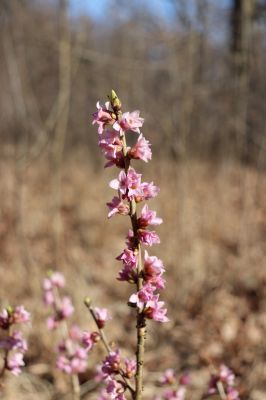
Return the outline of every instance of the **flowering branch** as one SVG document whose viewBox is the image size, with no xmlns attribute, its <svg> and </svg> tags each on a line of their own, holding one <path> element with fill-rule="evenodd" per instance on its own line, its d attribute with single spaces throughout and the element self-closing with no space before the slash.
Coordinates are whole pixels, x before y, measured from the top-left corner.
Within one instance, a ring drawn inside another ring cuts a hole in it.
<svg viewBox="0 0 266 400">
<path fill-rule="evenodd" d="M 93 116 L 93 124 L 98 123 L 99 145 L 107 160 L 105 167 L 116 166 L 121 169 L 118 178 L 110 181 L 110 187 L 116 190 L 118 194 L 107 205 L 109 209 L 109 218 L 116 214 L 129 215 L 132 229 L 128 232 L 126 244 L 127 248 L 116 258 L 123 262 L 123 268 L 119 272 L 118 280 L 135 284 L 137 292 L 131 295 L 128 304 L 137 309 L 137 333 L 135 386 L 134 399 L 138 400 L 142 399 L 143 385 L 144 348 L 146 332 L 146 320 L 151 319 L 162 322 L 168 321 L 166 315 L 167 311 L 164 307 L 164 302 L 159 301 L 159 294 L 155 294 L 155 291 L 164 288 L 164 280 L 162 276 L 164 269 L 162 261 L 155 256 L 151 256 L 145 251 L 143 264 L 141 245 L 152 245 L 160 242 L 159 236 L 153 231 L 146 229 L 150 225 L 157 225 L 162 223 L 162 219 L 156 217 L 156 212 L 149 209 L 147 205 L 143 207 L 139 218 L 137 214 L 137 204 L 144 200 L 148 200 L 156 196 L 160 190 L 153 183 L 141 182 L 141 174 L 137 173 L 131 165 L 131 159 L 141 160 L 148 162 L 152 156 L 150 144 L 144 137 L 140 130 L 145 119 L 139 117 L 139 111 L 121 113 L 121 102 L 113 90 L 108 102 L 103 106 L 97 103 L 97 110 Z M 127 147 L 126 132 L 134 132 L 139 135 L 137 141 L 133 147 Z M 114 399 L 122 399 L 117 395 Z"/>
</svg>

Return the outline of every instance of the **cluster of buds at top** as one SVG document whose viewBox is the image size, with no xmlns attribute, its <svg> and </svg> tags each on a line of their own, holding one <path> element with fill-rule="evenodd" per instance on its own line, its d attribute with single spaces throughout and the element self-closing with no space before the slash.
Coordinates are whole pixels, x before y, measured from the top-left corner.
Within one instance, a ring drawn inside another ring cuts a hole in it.
<svg viewBox="0 0 266 400">
<path fill-rule="evenodd" d="M 44 279 L 43 284 L 43 298 L 46 305 L 51 307 L 53 313 L 47 320 L 47 327 L 51 330 L 60 329 L 62 334 L 62 340 L 57 347 L 57 359 L 56 364 L 58 369 L 69 375 L 76 375 L 85 372 L 88 366 L 88 354 L 100 338 L 98 332 L 84 332 L 76 325 L 68 326 L 68 321 L 74 311 L 74 307 L 71 298 L 67 296 L 61 296 L 61 290 L 65 285 L 65 280 L 63 275 L 58 272 L 49 272 L 47 278 Z M 99 326 L 103 326 L 105 321 L 109 319 L 109 315 L 105 309 L 96 309 L 95 312 Z"/>
<path fill-rule="evenodd" d="M 93 124 L 98 124 L 99 146 L 107 160 L 106 167 L 114 165 L 121 169 L 117 178 L 110 182 L 110 187 L 116 190 L 117 194 L 107 205 L 109 209 L 109 218 L 116 214 L 129 215 L 131 219 L 132 227 L 129 231 L 125 241 L 127 246 L 117 258 L 124 265 L 117 276 L 120 281 L 125 281 L 137 284 L 137 291 L 129 299 L 129 305 L 136 307 L 142 312 L 143 318 L 151 319 L 162 322 L 168 321 L 163 301 L 159 300 L 158 290 L 164 288 L 165 282 L 162 276 L 165 270 L 161 260 L 145 251 L 143 267 L 141 257 L 141 245 L 151 246 L 160 242 L 159 235 L 148 227 L 162 224 L 162 219 L 157 217 L 155 211 L 149 209 L 147 205 L 143 206 L 139 217 L 137 217 L 136 206 L 140 202 L 154 198 L 160 189 L 151 182 L 142 182 L 141 175 L 130 165 L 131 159 L 142 160 L 146 162 L 152 159 L 152 154 L 149 141 L 145 139 L 140 130 L 145 120 L 139 116 L 139 111 L 121 113 L 121 102 L 113 90 L 109 100 L 104 106 L 97 103 L 97 110 L 93 115 Z M 134 132 L 138 134 L 137 142 L 131 147 L 127 147 L 126 132 Z"/>
<path fill-rule="evenodd" d="M 225 365 L 221 365 L 216 373 L 212 374 L 211 378 L 209 382 L 208 393 L 206 394 L 211 395 L 218 394 L 224 400 L 240 400 L 239 393 L 235 388 L 235 376 L 233 372 Z"/>
<path fill-rule="evenodd" d="M 24 306 L 13 307 L 9 306 L 1 311 L 0 316 L 0 326 L 1 332 L 0 347 L 4 352 L 4 358 L 2 367 L 0 371 L 0 376 L 4 375 L 5 370 L 9 370 L 13 374 L 17 376 L 21 373 L 21 367 L 25 365 L 23 358 L 24 353 L 28 350 L 26 339 L 25 340 L 21 331 L 14 329 L 14 325 L 22 325 L 30 321 L 30 316 L 29 312 L 25 310 Z"/>
</svg>

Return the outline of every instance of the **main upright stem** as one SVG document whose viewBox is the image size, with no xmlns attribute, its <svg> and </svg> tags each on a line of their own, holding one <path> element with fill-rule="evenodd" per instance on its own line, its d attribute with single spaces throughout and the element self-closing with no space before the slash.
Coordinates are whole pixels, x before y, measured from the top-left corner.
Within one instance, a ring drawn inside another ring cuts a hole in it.
<svg viewBox="0 0 266 400">
<path fill-rule="evenodd" d="M 137 323 L 136 327 L 137 331 L 137 338 L 136 361 L 137 367 L 135 379 L 136 379 L 136 387 L 134 395 L 134 400 L 141 400 L 143 391 L 143 375 L 144 353 L 145 349 L 146 327 L 146 320 L 143 312 L 137 307 Z M 141 248 L 140 243 L 138 237 L 138 225 L 137 218 L 136 203 L 133 198 L 130 202 L 130 216 L 134 237 L 135 247 L 138 253 L 137 272 L 137 291 L 141 290 L 143 283 L 142 270 L 143 272 L 142 261 Z M 127 147 L 125 135 L 124 133 L 122 137 L 123 145 L 123 152 L 125 164 L 125 169 L 126 175 L 130 165 L 130 161 L 127 155 Z"/>
</svg>

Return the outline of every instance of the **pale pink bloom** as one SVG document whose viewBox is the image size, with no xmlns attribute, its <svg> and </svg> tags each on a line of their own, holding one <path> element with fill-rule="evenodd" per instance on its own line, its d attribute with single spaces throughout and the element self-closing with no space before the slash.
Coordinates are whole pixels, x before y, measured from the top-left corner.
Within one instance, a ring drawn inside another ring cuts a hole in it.
<svg viewBox="0 0 266 400">
<path fill-rule="evenodd" d="M 113 130 L 109 129 L 106 129 L 100 137 L 99 143 L 99 147 L 101 148 L 103 153 L 107 160 L 109 160 L 105 165 L 105 167 L 109 167 L 113 165 L 117 165 L 119 167 L 124 168 L 125 166 L 123 152 L 122 153 L 123 144 L 120 138 L 119 133 Z"/>
<path fill-rule="evenodd" d="M 168 390 L 164 392 L 163 397 L 164 400 L 183 400 L 185 399 L 186 389 L 185 387 L 181 387 L 176 390 Z"/>
<path fill-rule="evenodd" d="M 63 288 L 65 285 L 65 279 L 63 275 L 59 272 L 55 272 L 50 276 L 50 280 L 52 284 L 54 287 Z"/>
<path fill-rule="evenodd" d="M 106 392 L 109 394 L 110 398 L 110 399 L 121 400 L 126 400 L 126 399 L 123 393 L 125 392 L 125 389 L 121 382 L 117 382 L 116 380 L 109 377 L 108 378 L 106 382 Z"/>
<path fill-rule="evenodd" d="M 155 256 L 149 256 L 148 252 L 145 249 L 144 258 L 144 266 L 143 270 L 144 280 L 155 286 L 158 290 L 164 288 L 165 282 L 165 281 L 162 277 L 162 275 L 165 271 L 162 261 Z"/>
<path fill-rule="evenodd" d="M 83 333 L 79 326 L 75 325 L 72 325 L 69 330 L 69 338 L 74 341 L 81 341 L 83 337 Z"/>
<path fill-rule="evenodd" d="M 171 385 L 175 383 L 176 381 L 176 379 L 174 371 L 171 367 L 170 369 L 167 369 L 162 376 L 161 378 L 160 376 L 159 383 L 162 385 Z"/>
<path fill-rule="evenodd" d="M 141 228 L 145 228 L 149 225 L 158 225 L 162 223 L 164 221 L 160 218 L 156 217 L 156 212 L 149 209 L 147 204 L 145 204 L 142 209 L 140 217 L 138 219 L 138 227 Z"/>
<path fill-rule="evenodd" d="M 219 379 L 224 383 L 229 386 L 230 386 L 234 385 L 235 377 L 234 373 L 225 365 L 224 364 L 220 366 L 219 371 Z"/>
<path fill-rule="evenodd" d="M 140 159 L 146 162 L 148 162 L 152 157 L 152 153 L 150 147 L 151 146 L 149 142 L 149 141 L 144 138 L 143 134 L 140 134 L 136 143 L 128 152 L 129 157 L 130 157 L 134 159 Z"/>
<path fill-rule="evenodd" d="M 136 202 L 140 202 L 144 200 L 148 200 L 157 196 L 160 190 L 159 187 L 155 186 L 152 181 L 151 183 L 143 182 L 138 189 L 135 194 L 135 198 Z"/>
<path fill-rule="evenodd" d="M 139 229 L 138 232 L 138 237 L 140 241 L 141 242 L 146 245 L 151 246 L 154 244 L 158 244 L 160 243 L 160 239 L 156 232 L 152 231 L 145 230 L 143 229 Z"/>
<path fill-rule="evenodd" d="M 125 365 L 124 371 L 127 377 L 128 378 L 130 379 L 132 377 L 136 374 L 136 360 L 128 359 L 126 357 L 124 361 Z"/>
<path fill-rule="evenodd" d="M 185 385 L 183 386 L 189 385 L 191 381 L 191 377 L 189 373 L 187 372 L 183 373 L 179 378 L 179 381 L 180 385 Z"/>
<path fill-rule="evenodd" d="M 107 203 L 108 208 L 109 206 L 110 211 L 108 214 L 108 218 L 110 218 L 114 215 L 117 214 L 124 215 L 128 215 L 129 213 L 129 206 L 128 204 L 124 204 L 123 201 L 121 201 L 119 197 L 115 196 L 112 200 L 112 201 Z"/>
<path fill-rule="evenodd" d="M 58 369 L 68 374 L 76 374 L 85 372 L 87 368 L 87 353 L 85 349 L 79 346 L 74 350 L 73 354 L 67 354 L 63 355 L 61 354 L 58 356 L 56 364 Z"/>
<path fill-rule="evenodd" d="M 132 199 L 139 189 L 140 188 L 141 180 L 141 174 L 136 173 L 136 172 L 133 168 L 129 168 L 127 175 L 124 170 L 120 172 L 118 178 L 111 181 L 109 185 L 112 188 L 119 191 L 119 192 L 122 196 L 122 198 L 126 198 L 130 200 Z"/>
<path fill-rule="evenodd" d="M 84 331 L 83 334 L 82 338 L 82 342 L 85 347 L 87 351 L 91 350 L 91 347 L 92 349 L 94 343 L 92 333 L 87 331 Z"/>
<path fill-rule="evenodd" d="M 163 301 L 159 301 L 159 295 L 155 295 L 152 300 L 149 301 L 146 305 L 145 310 L 145 314 L 147 318 L 155 320 L 161 322 L 168 322 L 169 320 L 166 315 L 167 311 L 167 309 L 163 308 L 165 304 Z"/>
<path fill-rule="evenodd" d="M 25 309 L 23 305 L 15 307 L 15 309 L 12 315 L 12 319 L 14 324 L 17 324 L 26 323 L 30 321 L 30 313 L 27 311 Z"/>
<path fill-rule="evenodd" d="M 227 390 L 227 395 L 226 400 L 240 400 L 239 393 L 237 390 L 231 387 L 230 386 Z"/>
<path fill-rule="evenodd" d="M 136 267 L 137 259 L 135 252 L 132 250 L 127 248 L 123 250 L 123 252 L 115 259 L 122 261 L 123 263 L 124 264 L 132 267 Z"/>
<path fill-rule="evenodd" d="M 105 359 L 103 363 L 102 370 L 103 373 L 107 375 L 109 375 L 118 373 L 118 372 L 120 368 L 121 358 L 119 349 L 115 350 L 117 351 L 111 351 Z"/>
<path fill-rule="evenodd" d="M 135 267 L 130 265 L 124 264 L 124 266 L 119 272 L 118 278 L 117 279 L 121 281 L 127 281 L 131 283 L 136 283 L 137 281 L 137 272 Z"/>
<path fill-rule="evenodd" d="M 26 340 L 23 338 L 22 333 L 23 332 L 18 331 L 14 331 L 11 335 L 1 340 L 0 341 L 0 348 L 10 351 L 11 350 L 17 350 L 21 352 L 21 353 L 25 353 L 28 349 Z"/>
<path fill-rule="evenodd" d="M 8 359 L 7 364 L 7 368 L 13 375 L 18 376 L 21 372 L 21 367 L 25 365 L 24 361 L 23 360 L 23 354 L 19 353 L 13 353 Z"/>
<path fill-rule="evenodd" d="M 0 328 L 5 329 L 5 330 L 9 328 L 10 324 L 9 315 L 7 309 L 3 309 L 1 313 L 0 314 Z"/>
<path fill-rule="evenodd" d="M 154 296 L 153 294 L 156 288 L 153 286 L 147 283 L 142 287 L 141 291 L 140 289 L 137 293 L 131 295 L 129 299 L 129 303 L 136 304 L 138 308 L 143 308 L 145 304 L 152 300 Z"/>
<path fill-rule="evenodd" d="M 60 323 L 60 319 L 59 321 L 56 316 L 52 316 L 48 317 L 46 322 L 47 324 L 47 329 L 49 330 L 53 330 L 57 329 Z"/>
<path fill-rule="evenodd" d="M 62 319 L 65 319 L 72 315 L 72 314 L 74 311 L 74 307 L 72 303 L 71 298 L 67 296 L 64 296 L 61 301 L 61 303 L 59 311 L 60 314 Z"/>
<path fill-rule="evenodd" d="M 111 317 L 107 309 L 103 308 L 94 307 L 96 308 L 94 308 L 95 318 L 96 316 L 98 326 L 100 329 L 104 327 L 106 322 L 107 321 L 111 319 Z"/>
<path fill-rule="evenodd" d="M 55 303 L 55 300 L 54 295 L 52 290 L 45 290 L 43 296 L 44 303 L 47 305 L 51 305 Z"/>
<path fill-rule="evenodd" d="M 105 106 L 100 105 L 99 101 L 98 103 L 97 101 L 96 108 L 97 106 L 97 110 L 94 114 L 93 112 L 93 120 L 92 124 L 98 123 L 98 133 L 101 134 L 102 134 L 104 129 L 106 125 L 112 125 L 114 121 L 111 114 L 112 114 L 110 110 L 109 109 L 110 103 L 108 102 L 105 103 Z"/>
<path fill-rule="evenodd" d="M 105 372 L 104 374 L 102 370 L 102 365 L 98 364 L 95 369 L 96 369 L 95 376 L 94 375 L 94 380 L 97 382 L 101 382 L 105 380 L 106 376 Z"/>
<path fill-rule="evenodd" d="M 144 122 L 143 118 L 139 117 L 139 112 L 140 111 L 136 110 L 131 113 L 129 112 L 123 113 L 121 117 L 113 124 L 113 128 L 121 133 L 119 134 L 121 135 L 127 131 L 131 131 L 135 132 L 140 133 L 140 129 L 138 128 L 141 128 Z"/>
</svg>

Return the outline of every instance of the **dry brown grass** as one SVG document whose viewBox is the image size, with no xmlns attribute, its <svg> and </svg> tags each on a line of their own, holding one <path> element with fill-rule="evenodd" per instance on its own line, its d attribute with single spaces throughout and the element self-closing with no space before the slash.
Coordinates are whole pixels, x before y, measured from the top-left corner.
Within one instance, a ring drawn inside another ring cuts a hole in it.
<svg viewBox="0 0 266 400">
<path fill-rule="evenodd" d="M 172 365 L 180 372 L 185 369 L 192 371 L 194 389 L 189 399 L 199 399 L 203 391 L 209 365 L 225 362 L 237 373 L 243 399 L 263 400 L 266 392 L 266 288 L 266 245 L 266 174 L 250 168 L 228 163 L 216 165 L 197 161 L 188 161 L 178 164 L 155 161 L 148 168 L 144 166 L 144 180 L 152 179 L 161 186 L 161 194 L 152 204 L 165 221 L 159 230 L 162 244 L 153 250 L 164 260 L 167 271 L 167 290 L 162 294 L 168 305 L 171 322 L 164 325 L 150 323 L 147 344 L 146 363 L 147 395 L 151 395 L 153 375 Z M 47 269 L 56 267 L 66 275 L 69 293 L 73 296 L 76 307 L 76 321 L 83 327 L 93 327 L 83 305 L 83 298 L 89 294 L 96 305 L 109 307 L 113 315 L 109 328 L 109 338 L 128 351 L 134 351 L 134 326 L 125 303 L 131 288 L 124 284 L 118 283 L 115 278 L 119 265 L 114 259 L 123 248 L 129 220 L 119 217 L 107 222 L 105 203 L 113 196 L 107 182 L 117 172 L 113 170 L 103 171 L 101 166 L 92 166 L 83 155 L 78 154 L 65 160 L 63 167 L 62 198 L 61 212 L 63 225 L 59 251 L 60 263 L 56 266 L 53 233 L 54 214 L 53 205 L 53 172 L 46 157 L 27 166 L 21 181 L 16 181 L 15 165 L 9 155 L 1 160 L 0 274 L 2 306 L 8 303 L 23 303 L 32 313 L 32 328 L 30 332 L 30 347 L 25 372 L 20 379 L 8 379 L 6 399 L 56 399 L 56 393 L 67 392 L 68 387 L 61 375 L 52 368 L 54 340 L 46 333 L 45 320 L 47 313 L 42 304 L 41 281 Z M 91 357 L 91 368 L 101 352 L 100 348 Z M 82 380 L 90 379 L 91 371 Z M 86 398 L 94 398 L 95 394 L 91 393 Z"/>
</svg>

